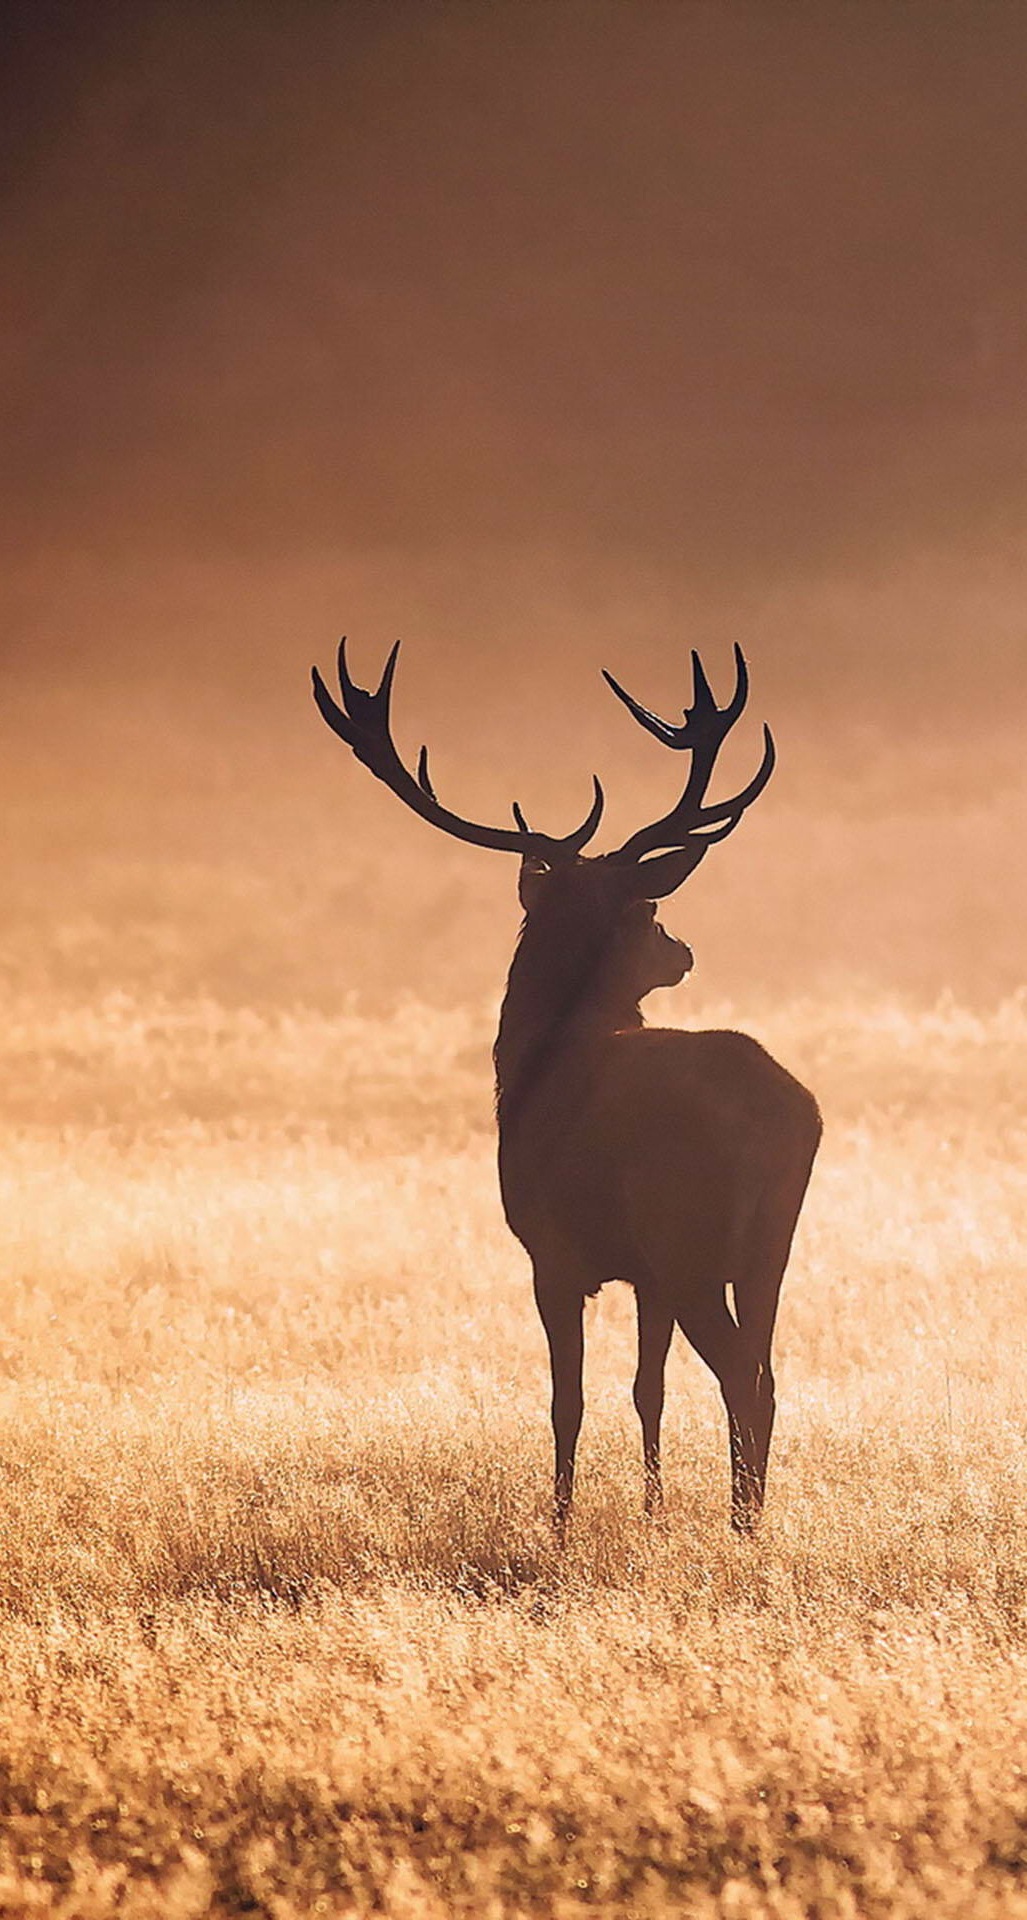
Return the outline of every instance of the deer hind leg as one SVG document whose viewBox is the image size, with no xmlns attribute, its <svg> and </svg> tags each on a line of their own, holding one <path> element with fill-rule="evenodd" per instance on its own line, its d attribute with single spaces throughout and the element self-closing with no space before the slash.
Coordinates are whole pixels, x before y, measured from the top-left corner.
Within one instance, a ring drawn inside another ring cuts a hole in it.
<svg viewBox="0 0 1027 1920">
<path fill-rule="evenodd" d="M 638 1363 L 633 1392 L 634 1403 L 642 1425 L 645 1511 L 649 1516 L 663 1506 L 663 1493 L 660 1451 L 660 1432 L 664 1400 L 664 1371 L 674 1325 L 674 1315 L 647 1291 L 638 1287 L 636 1294 L 638 1333 Z"/>
<path fill-rule="evenodd" d="M 677 1317 L 687 1339 L 717 1378 L 728 1418 L 731 1470 L 731 1524 L 736 1532 L 751 1533 L 758 1522 L 763 1504 L 765 1484 L 765 1452 L 761 1453 L 761 1404 L 758 1389 L 759 1367 L 746 1336 L 730 1314 L 723 1290 L 718 1297 L 699 1303 L 691 1301 Z"/>
<path fill-rule="evenodd" d="M 736 1288 L 742 1339 L 752 1377 L 752 1409 L 751 1422 L 754 1482 L 758 1496 L 758 1508 L 762 1508 L 765 1492 L 768 1464 L 776 1410 L 775 1382 L 772 1361 L 771 1342 L 784 1266 L 783 1262 L 762 1265 L 761 1286 L 754 1301 L 742 1288 Z"/>
<path fill-rule="evenodd" d="M 535 1297 L 548 1341 L 552 1376 L 552 1422 L 555 1450 L 553 1524 L 558 1540 L 563 1544 L 572 1502 L 575 1454 L 583 1415 L 583 1295 L 576 1291 L 568 1293 L 566 1281 L 552 1280 L 535 1271 Z"/>
<path fill-rule="evenodd" d="M 754 1469 L 762 1507 L 776 1407 L 772 1344 L 781 1287 L 798 1218 L 819 1139 L 819 1128 L 812 1141 L 811 1150 L 797 1155 L 793 1177 L 765 1191 L 754 1220 L 741 1270 L 735 1284 L 735 1296 L 743 1345 L 755 1372 L 753 1410 Z"/>
</svg>

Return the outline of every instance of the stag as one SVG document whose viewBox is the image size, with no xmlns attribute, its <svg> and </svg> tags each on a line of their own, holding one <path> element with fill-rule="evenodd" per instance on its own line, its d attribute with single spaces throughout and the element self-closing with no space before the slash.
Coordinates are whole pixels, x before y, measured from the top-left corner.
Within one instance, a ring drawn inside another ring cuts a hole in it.
<svg viewBox="0 0 1027 1920">
<path fill-rule="evenodd" d="M 768 728 L 758 772 L 733 798 L 710 802 L 706 795 L 720 748 L 747 704 L 748 676 L 744 655 L 735 647 L 736 684 L 726 708 L 718 706 L 698 655 L 693 652 L 693 701 L 675 725 L 640 705 L 609 673 L 606 682 L 639 724 L 667 747 L 691 755 L 685 789 L 669 812 L 602 856 L 583 855 L 600 822 L 605 797 L 597 778 L 588 816 L 563 838 L 532 830 L 515 802 L 513 829 L 475 824 L 449 811 L 436 796 L 423 746 L 414 775 L 401 760 L 391 736 L 390 701 L 399 648 L 392 649 L 376 692 L 358 687 L 349 674 L 343 640 L 338 657 L 341 707 L 314 668 L 314 696 L 322 716 L 365 766 L 425 821 L 466 842 L 519 855 L 523 921 L 506 987 L 494 1051 L 501 1193 L 508 1224 L 528 1253 L 551 1361 L 555 1525 L 562 1539 L 571 1507 L 576 1447 L 581 1426 L 584 1301 L 615 1277 L 634 1287 L 639 1351 L 633 1398 L 641 1424 L 646 1512 L 662 1506 L 660 1437 L 667 1353 L 676 1324 L 718 1380 L 729 1423 L 732 1526 L 748 1534 L 762 1511 L 775 1406 L 771 1348 L 781 1283 L 822 1129 L 815 1098 L 753 1039 L 736 1031 L 685 1031 L 646 1027 L 639 1003 L 654 988 L 678 985 L 694 964 L 691 950 L 659 924 L 655 903 L 680 887 L 714 844 L 731 833 L 771 778 L 776 751 Z"/>
</svg>

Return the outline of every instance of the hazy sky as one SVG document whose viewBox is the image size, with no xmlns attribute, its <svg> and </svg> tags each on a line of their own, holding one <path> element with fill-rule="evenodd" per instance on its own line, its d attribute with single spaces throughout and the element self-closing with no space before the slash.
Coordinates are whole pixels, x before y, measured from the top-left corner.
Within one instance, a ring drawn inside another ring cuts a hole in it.
<svg viewBox="0 0 1027 1920">
<path fill-rule="evenodd" d="M 4 8 L 4 542 L 261 556 L 333 545 L 564 541 L 660 556 L 710 582 L 872 559 L 879 564 L 924 542 L 993 547 L 1022 535 L 1027 491 L 1027 136 L 1024 129 L 1027 11 L 1014 4 L 837 5 L 477 4 L 62 6 L 32 0 Z"/>
<path fill-rule="evenodd" d="M 535 692 L 511 663 L 545 660 L 554 701 L 601 700 L 598 665 L 639 676 L 645 697 L 677 700 L 687 643 L 702 642 L 717 665 L 743 639 L 773 717 L 811 698 L 829 738 L 852 712 L 905 736 L 923 706 L 963 726 L 966 704 L 1007 720 L 1027 677 L 1027 9 L 1011 4 L 550 4 L 346 4 L 60 5 L 34 0 L 4 8 L 0 539 L 6 562 L 1 646 L 13 669 L 225 673 L 285 694 L 347 628 L 369 673 L 397 633 L 407 640 L 403 687 L 437 732 L 454 705 L 519 732 Z"/>
<path fill-rule="evenodd" d="M 768 717 L 783 749 L 772 789 L 707 888 L 724 925 L 723 954 L 758 902 L 786 967 L 827 953 L 858 969 L 872 934 L 875 973 L 886 979 L 904 939 L 925 979 L 1021 978 L 1022 717 L 1027 655 L 1027 9 L 1017 4 L 838 4 L 492 3 L 74 4 L 10 0 L 2 12 L 0 470 L 4 780 L 75 873 L 76 846 L 201 846 L 238 832 L 244 870 L 276 834 L 283 871 L 341 871 L 383 834 L 433 874 L 424 828 L 401 817 L 315 722 L 306 672 L 347 628 L 364 677 L 405 637 L 396 726 L 409 752 L 427 737 L 447 799 L 500 818 L 514 793 L 556 828 L 579 816 L 593 766 L 611 786 L 612 831 L 627 831 L 632 807 L 667 803 L 672 776 L 602 688 L 601 664 L 668 711 L 685 702 L 687 645 L 701 643 L 722 686 L 735 637 L 753 662 L 753 717 L 737 746 L 741 771 Z M 811 854 L 811 828 L 826 806 L 851 822 Z M 483 868 L 453 853 L 470 898 Z"/>
</svg>

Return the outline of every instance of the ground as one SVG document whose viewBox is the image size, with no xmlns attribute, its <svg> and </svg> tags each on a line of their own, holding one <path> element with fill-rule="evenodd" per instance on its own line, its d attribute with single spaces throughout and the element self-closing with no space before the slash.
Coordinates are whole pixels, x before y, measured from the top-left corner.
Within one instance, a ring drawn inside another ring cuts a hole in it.
<svg viewBox="0 0 1027 1920">
<path fill-rule="evenodd" d="M 644 1522 L 639 1434 L 630 1401 L 633 1313 L 627 1289 L 610 1287 L 590 1309 L 579 1507 L 564 1555 L 548 1534 L 548 1375 L 525 1262 L 499 1214 L 491 1130 L 488 1008 L 435 1012 L 410 1003 L 379 1017 L 19 986 L 7 1003 L 0 1243 L 0 1909 L 6 1914 L 231 1914 L 548 1915 L 903 1916 L 1027 1916 L 1027 1320 L 1027 1006 L 832 1000 L 703 1010 L 704 1024 L 743 1023 L 818 1091 L 826 1136 L 787 1278 L 778 1338 L 780 1410 L 765 1528 L 754 1543 L 729 1534 L 726 1432 L 713 1381 L 680 1342 L 669 1366 L 664 1521 Z"/>
</svg>

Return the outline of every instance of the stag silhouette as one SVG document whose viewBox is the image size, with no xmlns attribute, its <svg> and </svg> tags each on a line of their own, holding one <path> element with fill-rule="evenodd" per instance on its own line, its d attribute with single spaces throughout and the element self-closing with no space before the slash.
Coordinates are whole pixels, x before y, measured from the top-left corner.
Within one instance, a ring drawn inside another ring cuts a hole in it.
<svg viewBox="0 0 1027 1920">
<path fill-rule="evenodd" d="M 532 1259 L 535 1296 L 550 1351 L 555 1452 L 554 1520 L 562 1538 L 571 1507 L 576 1447 L 582 1420 L 583 1302 L 614 1277 L 631 1283 L 637 1303 L 638 1360 L 633 1397 L 642 1427 L 645 1508 L 662 1505 L 660 1442 L 665 1365 L 675 1323 L 716 1376 L 727 1411 L 732 1478 L 731 1517 L 735 1530 L 750 1533 L 762 1511 L 775 1406 L 771 1348 L 781 1282 L 822 1130 L 815 1098 L 752 1038 L 734 1031 L 689 1032 L 646 1027 L 639 1003 L 653 988 L 678 984 L 693 967 L 691 950 L 659 925 L 655 903 L 681 886 L 714 843 L 731 833 L 770 779 L 776 751 L 768 728 L 758 773 L 733 798 L 708 804 L 706 794 L 720 747 L 748 701 L 748 668 L 736 645 L 736 688 L 726 708 L 718 707 L 698 654 L 693 652 L 693 702 L 677 726 L 648 711 L 606 673 L 606 681 L 642 727 L 669 748 L 691 753 L 687 784 L 672 810 L 604 856 L 582 855 L 599 824 L 605 796 L 597 778 L 590 812 L 579 827 L 560 839 L 532 830 L 515 802 L 515 829 L 476 825 L 445 809 L 434 792 L 423 747 L 415 775 L 402 763 L 390 734 L 390 700 L 399 647 L 392 649 L 376 692 L 361 689 L 349 676 L 343 640 L 338 655 L 341 708 L 314 668 L 314 698 L 323 717 L 366 767 L 422 818 L 465 842 L 519 854 L 523 922 L 506 987 L 495 1049 L 500 1182 L 507 1222 Z"/>
</svg>

